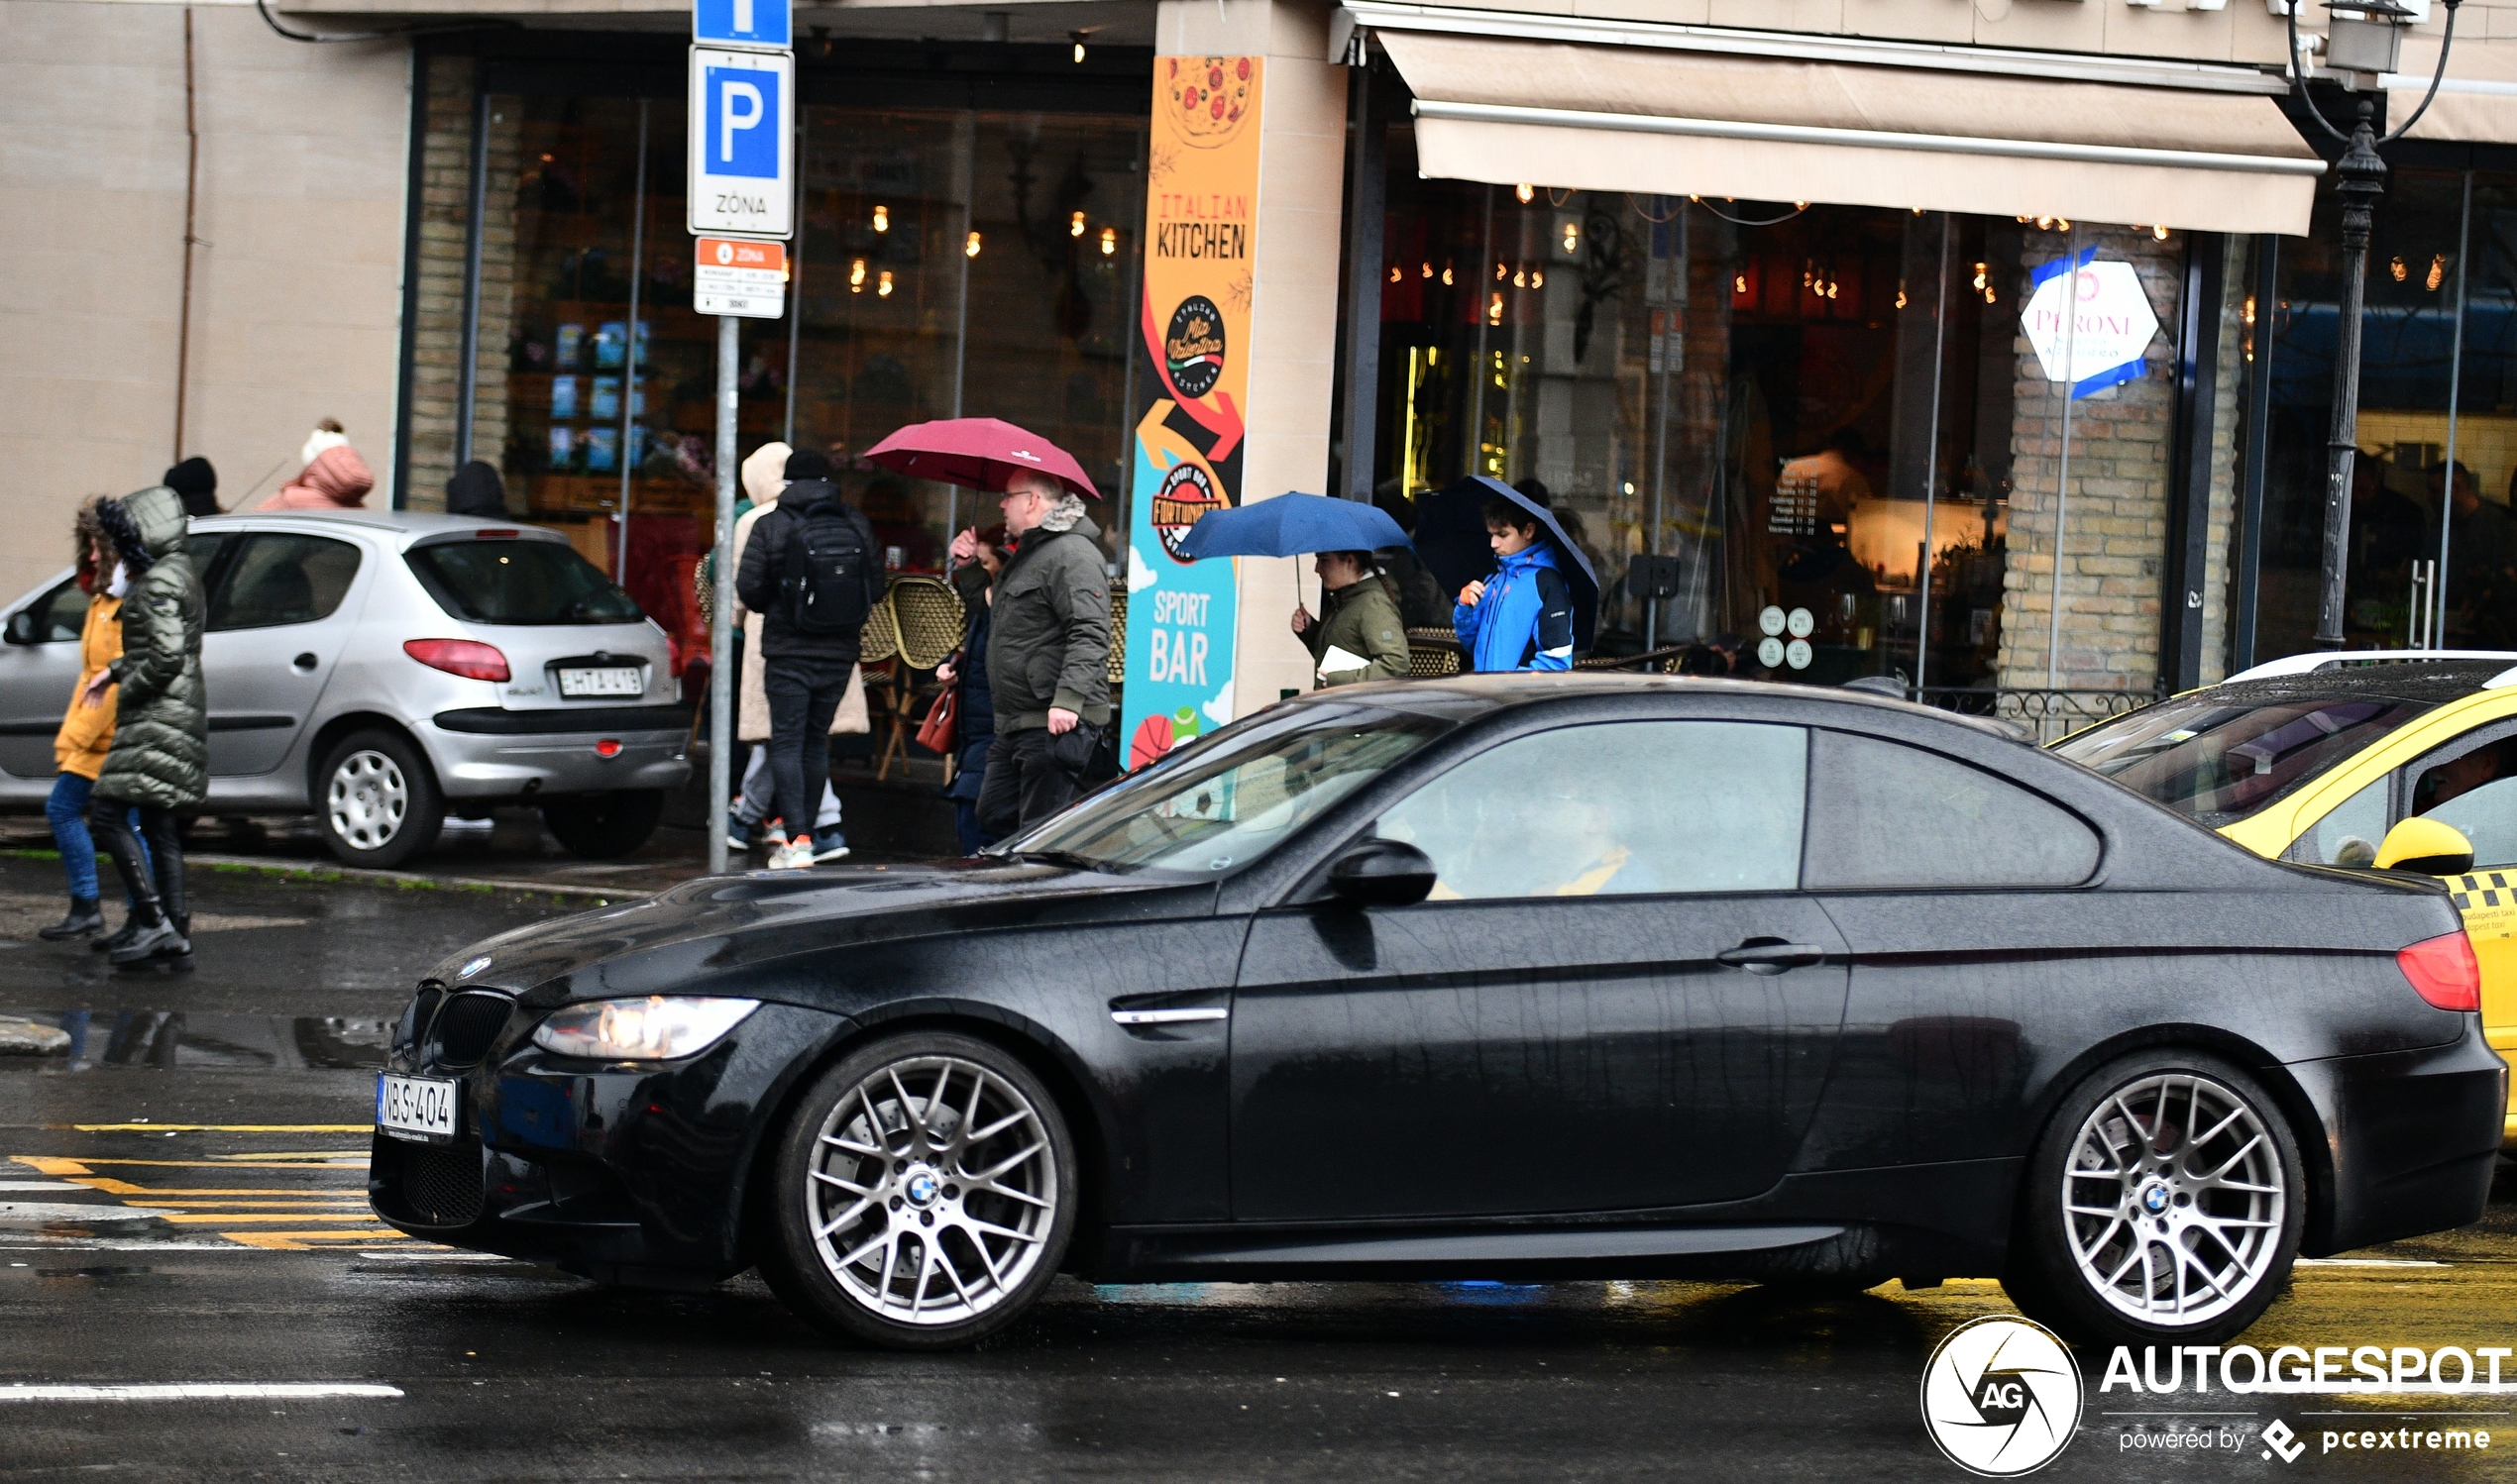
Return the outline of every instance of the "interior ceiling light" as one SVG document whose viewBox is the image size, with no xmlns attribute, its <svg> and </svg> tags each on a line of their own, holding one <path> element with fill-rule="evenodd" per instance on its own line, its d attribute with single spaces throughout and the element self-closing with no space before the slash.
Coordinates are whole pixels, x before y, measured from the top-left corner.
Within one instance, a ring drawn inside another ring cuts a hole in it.
<svg viewBox="0 0 2517 1484">
<path fill-rule="evenodd" d="M 982 234 L 976 230 L 970 230 L 965 243 L 965 256 L 974 259 L 979 256 L 982 250 Z"/>
<path fill-rule="evenodd" d="M 891 224 L 887 205 L 878 204 L 873 208 L 872 227 L 878 233 L 887 233 Z"/>
<path fill-rule="evenodd" d="M 1530 204 L 1534 200 L 1535 192 L 1534 185 L 1527 183 L 1522 183 L 1515 186 L 1515 194 L 1519 202 L 1524 205 Z"/>
<path fill-rule="evenodd" d="M 1087 229 L 1086 214 L 1079 210 L 1072 213 L 1070 221 L 1070 236 L 1079 238 L 1083 236 Z"/>
</svg>

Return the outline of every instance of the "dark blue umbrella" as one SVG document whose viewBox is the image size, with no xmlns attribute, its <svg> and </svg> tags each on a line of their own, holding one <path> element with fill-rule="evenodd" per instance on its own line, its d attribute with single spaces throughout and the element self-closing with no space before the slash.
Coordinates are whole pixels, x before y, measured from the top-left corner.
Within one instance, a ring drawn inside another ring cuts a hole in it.
<svg viewBox="0 0 2517 1484">
<path fill-rule="evenodd" d="M 1417 499 L 1416 552 L 1446 593 L 1454 595 L 1469 583 L 1489 576 L 1497 569 L 1481 510 L 1489 497 L 1501 497 L 1519 506 L 1539 522 L 1542 540 L 1551 543 L 1575 600 L 1575 649 L 1587 651 L 1594 636 L 1599 588 L 1598 581 L 1583 551 L 1569 538 L 1552 511 L 1502 481 L 1486 476 L 1472 476 Z"/>
<path fill-rule="evenodd" d="M 1289 491 L 1282 495 L 1205 514 L 1194 523 L 1180 543 L 1181 553 L 1191 559 L 1239 556 L 1283 557 L 1309 553 L 1373 550 L 1410 545 L 1409 538 L 1387 513 L 1363 502 Z"/>
</svg>

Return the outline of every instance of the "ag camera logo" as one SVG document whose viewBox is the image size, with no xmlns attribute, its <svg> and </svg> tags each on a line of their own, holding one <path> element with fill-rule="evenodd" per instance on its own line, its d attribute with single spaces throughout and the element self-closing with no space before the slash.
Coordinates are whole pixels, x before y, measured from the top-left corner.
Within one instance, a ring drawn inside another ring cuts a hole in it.
<svg viewBox="0 0 2517 1484">
<path fill-rule="evenodd" d="M 2082 1410 L 2082 1377 L 2074 1355 L 2052 1332 L 2021 1317 L 1995 1316 L 1972 1321 L 1946 1335 L 1929 1357 L 1922 1379 L 1920 1405 L 1927 1432 L 1946 1457 L 1969 1472 L 1988 1477 L 2015 1477 L 2032 1472 L 2057 1457 L 2073 1436 Z"/>
</svg>

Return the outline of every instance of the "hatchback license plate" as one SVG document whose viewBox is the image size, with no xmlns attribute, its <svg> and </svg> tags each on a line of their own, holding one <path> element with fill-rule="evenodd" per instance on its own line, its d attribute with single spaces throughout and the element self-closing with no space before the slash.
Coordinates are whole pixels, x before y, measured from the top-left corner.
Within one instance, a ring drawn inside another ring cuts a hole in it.
<svg viewBox="0 0 2517 1484">
<path fill-rule="evenodd" d="M 456 1135 L 459 1083 L 451 1080 L 414 1078 L 380 1073 L 376 1113 L 377 1123 L 383 1132 L 397 1138 L 426 1142 L 448 1142 Z"/>
<path fill-rule="evenodd" d="M 559 688 L 563 697 L 607 696 L 640 696 L 644 689 L 641 672 L 633 667 L 564 668 L 559 671 Z"/>
</svg>

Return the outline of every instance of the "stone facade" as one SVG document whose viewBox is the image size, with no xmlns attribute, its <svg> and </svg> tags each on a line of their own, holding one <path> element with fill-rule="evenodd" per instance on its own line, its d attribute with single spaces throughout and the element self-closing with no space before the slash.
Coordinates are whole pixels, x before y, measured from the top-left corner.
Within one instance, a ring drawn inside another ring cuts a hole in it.
<svg viewBox="0 0 2517 1484">
<path fill-rule="evenodd" d="M 470 197 L 475 63 L 468 57 L 437 56 L 427 65 L 426 135 L 421 150 L 416 311 L 412 336 L 408 481 L 403 504 L 411 509 L 442 509 L 447 481 L 461 461 L 456 448 Z M 477 345 L 473 456 L 500 466 L 506 434 L 506 376 L 513 298 L 514 217 L 520 116 L 512 100 L 492 99 L 485 198 L 487 209 L 482 246 L 480 334 Z"/>
</svg>

